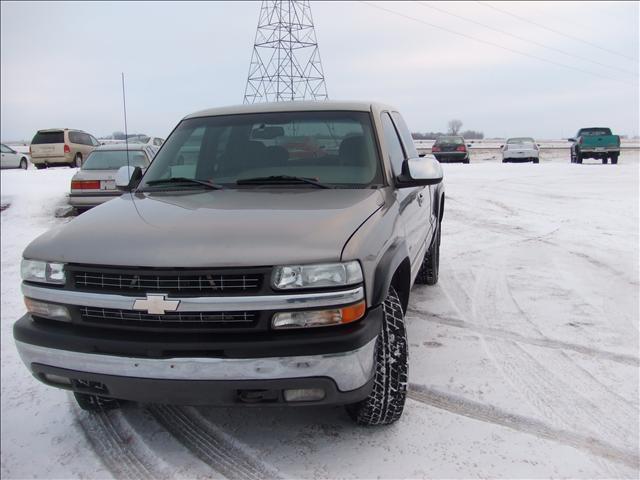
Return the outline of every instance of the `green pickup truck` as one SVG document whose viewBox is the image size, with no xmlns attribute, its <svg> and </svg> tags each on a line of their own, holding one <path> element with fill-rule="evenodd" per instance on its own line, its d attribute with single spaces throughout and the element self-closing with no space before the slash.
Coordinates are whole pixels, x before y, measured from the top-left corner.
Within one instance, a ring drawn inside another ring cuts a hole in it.
<svg viewBox="0 0 640 480">
<path fill-rule="evenodd" d="M 612 164 L 617 164 L 620 151 L 620 136 L 612 134 L 611 129 L 599 127 L 581 128 L 574 138 L 568 139 L 571 144 L 571 163 L 577 163 L 581 164 L 583 160 L 588 158 L 601 159 L 603 164 L 606 164 L 610 158 Z"/>
</svg>

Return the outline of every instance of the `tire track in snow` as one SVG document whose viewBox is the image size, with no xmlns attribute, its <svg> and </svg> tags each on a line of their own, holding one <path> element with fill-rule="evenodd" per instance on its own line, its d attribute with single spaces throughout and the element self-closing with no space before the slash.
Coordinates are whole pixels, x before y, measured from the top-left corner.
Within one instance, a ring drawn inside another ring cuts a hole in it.
<svg viewBox="0 0 640 480">
<path fill-rule="evenodd" d="M 245 449 L 241 448 L 239 442 L 209 423 L 193 407 L 181 407 L 162 405 L 152 405 L 147 408 L 152 416 L 174 437 L 196 456 L 229 480 L 244 479 L 256 480 L 281 478 L 277 471 L 272 467 L 259 460 Z"/>
<path fill-rule="evenodd" d="M 548 338 L 544 337 L 536 338 L 524 336 L 518 333 L 496 328 L 473 324 L 464 320 L 454 317 L 443 316 L 431 313 L 425 314 L 425 312 L 411 307 L 407 311 L 418 316 L 410 318 L 424 319 L 431 322 L 470 330 L 483 335 L 506 339 L 521 343 L 548 348 L 564 350 L 569 350 L 594 357 L 600 358 L 632 366 L 640 366 L 640 359 L 631 355 L 621 354 L 600 350 L 585 346 Z"/>
<path fill-rule="evenodd" d="M 111 473 L 117 478 L 149 480 L 169 478 L 162 470 L 157 468 L 158 462 L 151 459 L 138 440 L 135 435 L 127 426 L 127 422 L 123 420 L 121 412 L 116 410 L 99 412 L 88 412 L 80 410 L 79 407 L 73 407 L 75 415 L 90 444 Z"/>
<path fill-rule="evenodd" d="M 491 405 L 489 405 L 446 393 L 417 384 L 410 384 L 408 395 L 412 400 L 437 408 L 478 420 L 499 425 L 542 438 L 558 442 L 593 454 L 608 460 L 623 464 L 634 469 L 638 469 L 640 462 L 637 452 L 625 450 L 593 437 L 578 433 L 553 427 L 539 420 L 508 412 Z"/>
</svg>

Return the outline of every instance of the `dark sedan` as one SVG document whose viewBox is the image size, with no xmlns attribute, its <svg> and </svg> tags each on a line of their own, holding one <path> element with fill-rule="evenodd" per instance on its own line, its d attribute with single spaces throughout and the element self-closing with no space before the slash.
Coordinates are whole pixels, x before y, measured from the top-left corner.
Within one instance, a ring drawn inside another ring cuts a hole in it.
<svg viewBox="0 0 640 480">
<path fill-rule="evenodd" d="M 469 153 L 464 138 L 460 136 L 443 136 L 437 138 L 432 148 L 432 152 L 438 161 L 444 163 L 454 162 L 469 163 Z"/>
</svg>

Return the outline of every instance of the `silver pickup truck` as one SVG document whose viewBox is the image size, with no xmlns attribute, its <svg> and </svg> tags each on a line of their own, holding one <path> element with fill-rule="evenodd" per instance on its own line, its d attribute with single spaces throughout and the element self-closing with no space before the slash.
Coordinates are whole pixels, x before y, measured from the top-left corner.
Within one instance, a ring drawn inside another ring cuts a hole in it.
<svg viewBox="0 0 640 480">
<path fill-rule="evenodd" d="M 115 408 L 123 401 L 204 405 L 314 405 L 343 404 L 356 422 L 366 425 L 390 424 L 402 416 L 407 388 L 408 347 L 404 317 L 413 283 L 434 284 L 438 281 L 440 235 L 444 206 L 443 172 L 435 157 L 418 155 L 405 122 L 395 108 L 373 103 L 298 102 L 239 106 L 202 111 L 185 117 L 172 132 L 143 176 L 138 167 L 122 166 L 115 182 L 126 193 L 35 239 L 23 252 L 22 288 L 28 312 L 15 323 L 13 333 L 22 360 L 37 379 L 53 387 L 72 390 L 82 409 Z"/>
</svg>

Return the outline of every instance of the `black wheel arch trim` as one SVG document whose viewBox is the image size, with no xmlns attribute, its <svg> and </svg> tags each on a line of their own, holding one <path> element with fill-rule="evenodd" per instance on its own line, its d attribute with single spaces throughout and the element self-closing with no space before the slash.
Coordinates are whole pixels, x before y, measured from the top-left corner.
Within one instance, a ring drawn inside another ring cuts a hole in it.
<svg viewBox="0 0 640 480">
<path fill-rule="evenodd" d="M 371 305 L 377 306 L 383 303 L 390 285 L 397 270 L 401 264 L 409 259 L 408 250 L 404 239 L 398 239 L 392 243 L 384 254 L 375 269 L 373 293 L 371 301 Z"/>
</svg>

